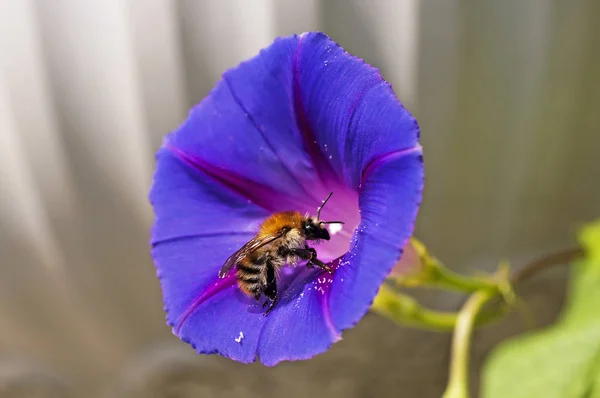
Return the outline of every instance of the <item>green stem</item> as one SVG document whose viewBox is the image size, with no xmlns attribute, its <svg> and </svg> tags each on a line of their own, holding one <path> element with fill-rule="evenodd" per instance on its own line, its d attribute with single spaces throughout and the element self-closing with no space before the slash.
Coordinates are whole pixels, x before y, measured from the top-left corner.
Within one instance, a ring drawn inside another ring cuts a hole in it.
<svg viewBox="0 0 600 398">
<path fill-rule="evenodd" d="M 468 299 L 459 313 L 457 320 L 452 342 L 452 351 L 448 386 L 442 398 L 469 398 L 468 385 L 468 374 L 469 356 L 471 341 L 471 337 L 477 316 L 484 304 L 492 298 L 496 293 L 492 290 L 484 290 L 475 293 Z"/>
<path fill-rule="evenodd" d="M 372 310 L 402 326 L 414 327 L 434 331 L 445 332 L 449 332 L 453 330 L 456 324 L 458 316 L 458 312 L 449 312 L 437 311 L 426 308 L 421 305 L 412 297 L 398 292 L 383 284 L 372 306 Z M 495 310 L 479 313 L 475 322 L 476 326 L 487 324 L 501 317 L 507 311 L 507 307 L 500 307 Z"/>
<path fill-rule="evenodd" d="M 423 307 L 412 297 L 400 293 L 386 285 L 382 286 L 373 304 L 372 309 L 399 324 L 437 331 L 449 331 L 454 329 L 449 384 L 442 398 L 468 398 L 468 368 L 471 337 L 474 327 L 493 321 L 509 311 L 517 302 L 512 288 L 540 271 L 557 264 L 569 263 L 582 254 L 582 250 L 578 248 L 562 251 L 528 264 L 509 276 L 508 264 L 502 264 L 494 276 L 482 277 L 468 277 L 457 274 L 445 268 L 439 261 L 428 254 L 424 246 L 414 238 L 412 242 L 420 260 L 420 265 L 414 274 L 398 276 L 390 276 L 390 281 L 399 287 L 430 287 L 472 293 L 459 313 L 434 311 Z M 492 309 L 484 312 L 480 309 L 492 299 L 496 299 Z"/>
<path fill-rule="evenodd" d="M 391 279 L 395 280 L 398 286 L 403 287 L 430 287 L 448 290 L 471 293 L 483 289 L 496 289 L 496 282 L 486 277 L 466 276 L 453 272 L 447 268 L 438 260 L 429 253 L 424 245 L 420 241 L 413 237 L 411 240 L 411 248 L 418 258 L 419 263 L 412 273 L 401 275 L 392 275 Z"/>
<path fill-rule="evenodd" d="M 493 281 L 483 277 L 475 277 L 463 276 L 437 264 L 430 264 L 431 280 L 426 282 L 425 286 L 430 285 L 438 288 L 466 292 L 470 293 L 481 290 L 492 290 L 496 288 L 496 283 Z"/>
<path fill-rule="evenodd" d="M 495 289 L 496 283 L 488 278 L 482 277 L 463 276 L 448 269 L 437 263 L 429 263 L 424 265 L 424 269 L 419 270 L 416 274 L 393 276 L 389 278 L 394 280 L 397 286 L 408 288 L 437 288 L 442 290 L 446 290 L 470 293 L 480 290 Z"/>
<path fill-rule="evenodd" d="M 372 308 L 374 311 L 388 318 L 401 325 L 416 327 L 437 331 L 447 331 L 452 330 L 456 322 L 457 313 L 450 313 L 440 312 L 427 309 L 422 306 L 413 298 L 407 295 L 397 292 L 384 284 L 380 290 L 373 303 Z"/>
</svg>

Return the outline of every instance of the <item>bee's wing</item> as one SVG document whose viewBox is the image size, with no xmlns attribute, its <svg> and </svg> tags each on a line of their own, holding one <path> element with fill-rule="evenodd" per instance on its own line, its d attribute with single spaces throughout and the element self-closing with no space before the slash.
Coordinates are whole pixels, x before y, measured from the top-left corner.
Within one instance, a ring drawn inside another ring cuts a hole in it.
<svg viewBox="0 0 600 398">
<path fill-rule="evenodd" d="M 228 258 L 220 270 L 218 275 L 221 278 L 225 277 L 233 267 L 237 264 L 245 257 L 249 255 L 261 247 L 266 245 L 282 237 L 283 233 L 275 235 L 258 236 L 254 238 L 248 242 Z"/>
</svg>

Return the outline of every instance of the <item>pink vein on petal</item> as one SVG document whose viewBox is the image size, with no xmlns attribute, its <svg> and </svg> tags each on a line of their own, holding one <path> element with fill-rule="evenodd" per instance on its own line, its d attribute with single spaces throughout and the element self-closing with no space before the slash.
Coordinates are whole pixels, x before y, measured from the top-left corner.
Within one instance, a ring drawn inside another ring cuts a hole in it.
<svg viewBox="0 0 600 398">
<path fill-rule="evenodd" d="M 285 195 L 277 192 L 266 186 L 242 177 L 230 171 L 219 168 L 201 159 L 187 154 L 181 150 L 165 142 L 165 147 L 168 149 L 181 160 L 193 168 L 202 172 L 237 194 L 268 211 L 273 212 L 287 211 L 291 208 L 301 209 L 305 211 L 313 207 L 299 201 L 291 195 Z"/>
<path fill-rule="evenodd" d="M 277 148 L 269 139 L 267 134 L 265 134 L 264 127 L 258 124 L 247 108 L 243 104 L 241 99 L 233 88 L 233 87 L 229 80 L 223 75 L 223 80 L 234 101 L 245 114 L 246 114 L 249 121 L 268 147 L 278 160 L 282 167 L 282 168 L 298 188 L 303 191 L 304 195 L 308 196 L 317 201 L 317 199 L 312 198 L 312 192 L 307 190 L 305 184 L 301 183 L 297 175 L 292 172 L 277 149 Z"/>
<path fill-rule="evenodd" d="M 371 160 L 365 168 L 362 174 L 361 180 L 364 181 L 372 171 L 382 164 L 389 161 L 394 160 L 413 153 L 422 153 L 422 145 L 415 145 L 414 147 L 394 151 L 390 152 L 380 155 L 375 158 Z"/>
<path fill-rule="evenodd" d="M 300 70 L 299 61 L 299 57 L 302 46 L 303 36 L 300 36 L 294 57 L 293 66 L 293 103 L 298 126 L 308 153 L 322 182 L 331 181 L 336 181 L 337 177 L 335 172 L 330 164 L 322 153 L 315 136 L 310 127 L 307 116 L 303 107 L 301 98 L 299 78 Z"/>
<path fill-rule="evenodd" d="M 341 340 L 341 334 L 335 326 L 331 315 L 329 303 L 329 298 L 333 277 L 334 276 L 326 272 L 324 272 L 316 276 L 317 283 L 322 286 L 323 290 L 320 299 L 321 306 L 323 317 L 325 324 L 331 333 L 334 343 Z M 339 257 L 327 264 L 335 271 L 338 267 L 343 257 Z"/>
<path fill-rule="evenodd" d="M 229 277 L 217 279 L 215 283 L 205 290 L 204 290 L 200 296 L 193 300 L 186 310 L 182 315 L 178 323 L 175 328 L 175 333 L 179 335 L 181 328 L 185 322 L 194 311 L 203 303 L 220 292 L 236 284 L 237 280 L 236 276 L 233 273 L 228 276 Z"/>
<path fill-rule="evenodd" d="M 330 312 L 329 303 L 329 294 L 331 283 L 326 287 L 327 291 L 327 294 L 322 295 L 321 300 L 322 310 L 325 324 L 330 331 L 333 339 L 333 343 L 340 341 L 342 337 L 340 332 L 335 328 L 332 317 Z"/>
</svg>

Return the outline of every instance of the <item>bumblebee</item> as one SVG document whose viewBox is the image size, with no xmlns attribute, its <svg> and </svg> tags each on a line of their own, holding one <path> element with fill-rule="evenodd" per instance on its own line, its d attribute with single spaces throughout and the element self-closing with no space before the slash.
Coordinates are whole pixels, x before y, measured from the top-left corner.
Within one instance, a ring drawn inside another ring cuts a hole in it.
<svg viewBox="0 0 600 398">
<path fill-rule="evenodd" d="M 318 208 L 316 217 L 308 215 L 304 216 L 300 212 L 292 211 L 276 213 L 264 220 L 256 236 L 229 257 L 219 271 L 219 278 L 225 278 L 235 266 L 237 283 L 242 292 L 258 301 L 265 295 L 266 299 L 263 307 L 269 306 L 264 314 L 268 315 L 278 302 L 277 277 L 280 270 L 286 265 L 295 265 L 302 260 L 306 260 L 306 266 L 310 268 L 316 267 L 332 273 L 332 269 L 327 265 L 317 258 L 316 250 L 308 246 L 307 241 L 330 240 L 330 235 L 326 227 L 327 224 L 344 224 L 340 221 L 320 221 L 320 212 L 334 192 L 331 192 Z"/>
</svg>

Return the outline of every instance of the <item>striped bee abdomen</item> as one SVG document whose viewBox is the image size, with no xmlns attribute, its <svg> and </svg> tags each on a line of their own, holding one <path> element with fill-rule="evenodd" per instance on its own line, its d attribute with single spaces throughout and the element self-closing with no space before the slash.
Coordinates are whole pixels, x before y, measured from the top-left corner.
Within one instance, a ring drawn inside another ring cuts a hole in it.
<svg viewBox="0 0 600 398">
<path fill-rule="evenodd" d="M 252 297 L 259 299 L 266 286 L 266 259 L 259 259 L 264 261 L 258 262 L 259 258 L 254 258 L 251 256 L 244 259 L 237 264 L 237 268 L 236 275 L 239 288 L 246 294 Z"/>
</svg>

